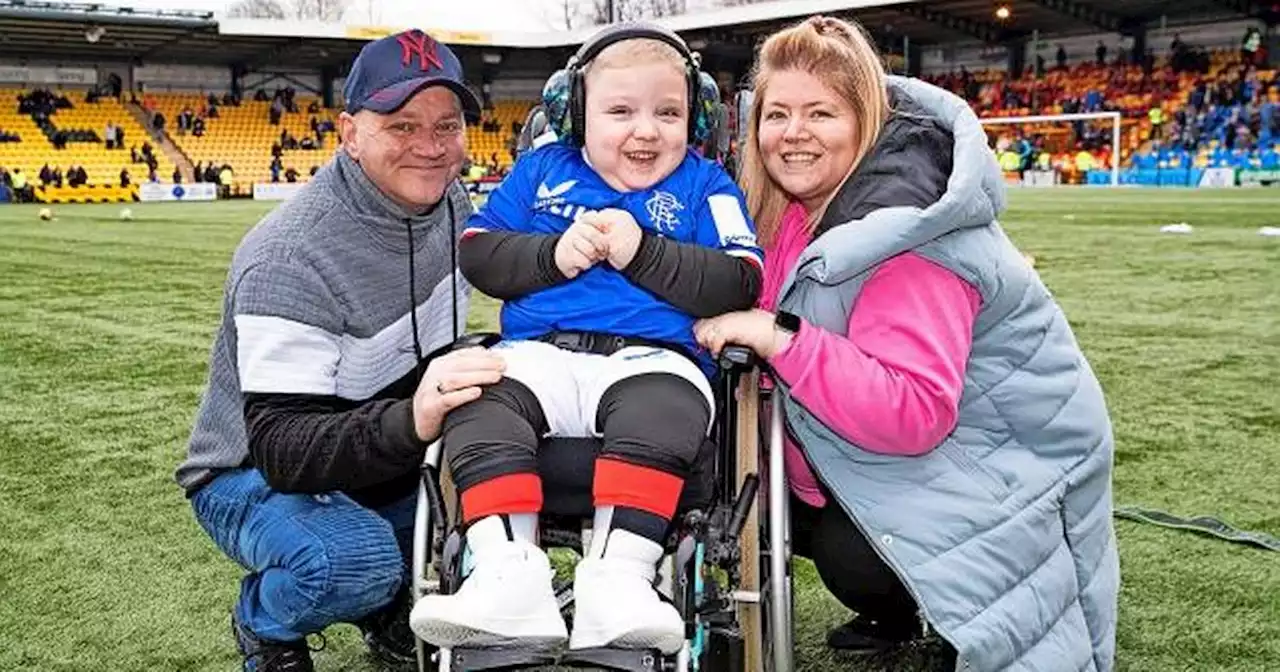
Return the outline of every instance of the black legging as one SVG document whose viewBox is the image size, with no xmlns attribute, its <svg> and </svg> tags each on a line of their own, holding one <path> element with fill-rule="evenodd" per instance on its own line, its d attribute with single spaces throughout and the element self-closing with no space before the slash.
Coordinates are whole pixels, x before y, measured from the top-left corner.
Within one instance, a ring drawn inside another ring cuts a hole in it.
<svg viewBox="0 0 1280 672">
<path fill-rule="evenodd" d="M 827 589 L 846 607 L 862 616 L 893 626 L 895 630 L 900 626 L 904 633 L 920 633 L 917 605 L 910 594 L 891 569 L 883 562 L 862 533 L 839 505 L 828 497 L 828 504 L 822 508 L 816 508 L 802 502 L 793 495 L 791 499 L 792 548 L 795 555 L 811 559 Z"/>
</svg>

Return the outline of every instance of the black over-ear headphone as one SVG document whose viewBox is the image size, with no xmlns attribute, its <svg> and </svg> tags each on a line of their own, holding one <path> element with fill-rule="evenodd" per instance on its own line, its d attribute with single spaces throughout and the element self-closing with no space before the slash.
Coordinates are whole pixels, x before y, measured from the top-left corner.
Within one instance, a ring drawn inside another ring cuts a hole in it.
<svg viewBox="0 0 1280 672">
<path fill-rule="evenodd" d="M 633 39 L 654 39 L 665 43 L 676 49 L 685 60 L 685 78 L 687 87 L 688 113 L 688 137 L 690 143 L 697 143 L 711 125 L 706 116 L 706 107 L 701 95 L 702 86 L 699 54 L 691 51 L 683 39 L 674 32 L 656 24 L 636 22 L 607 27 L 581 46 L 574 56 L 570 59 L 565 69 L 569 87 L 568 112 L 573 143 L 581 147 L 585 141 L 585 78 L 583 69 L 606 48 L 618 42 Z"/>
</svg>

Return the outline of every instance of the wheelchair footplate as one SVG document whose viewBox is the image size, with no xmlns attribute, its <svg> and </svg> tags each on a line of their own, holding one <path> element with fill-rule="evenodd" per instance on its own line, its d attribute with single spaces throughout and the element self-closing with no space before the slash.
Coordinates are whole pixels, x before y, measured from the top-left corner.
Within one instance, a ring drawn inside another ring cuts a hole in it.
<svg viewBox="0 0 1280 672">
<path fill-rule="evenodd" d="M 569 667 L 582 667 L 630 672 L 661 672 L 665 670 L 661 653 L 655 650 L 599 648 L 567 650 L 560 660 L 560 664 Z"/>
<path fill-rule="evenodd" d="M 478 648 L 460 647 L 449 651 L 449 669 L 461 672 L 473 672 L 497 670 L 516 670 L 540 667 L 561 666 L 623 672 L 665 672 L 668 668 L 660 652 L 655 650 L 600 648 L 557 651 L 512 647 L 500 647 Z"/>
<path fill-rule="evenodd" d="M 465 671 L 514 670 L 556 665 L 558 657 L 554 650 L 543 650 L 528 648 L 505 647 L 479 648 L 460 647 L 450 651 L 450 670 Z"/>
</svg>

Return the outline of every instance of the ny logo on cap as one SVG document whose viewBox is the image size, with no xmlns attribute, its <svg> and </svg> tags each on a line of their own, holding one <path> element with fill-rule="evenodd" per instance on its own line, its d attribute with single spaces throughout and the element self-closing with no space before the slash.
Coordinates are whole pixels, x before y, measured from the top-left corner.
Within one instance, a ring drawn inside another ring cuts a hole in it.
<svg viewBox="0 0 1280 672">
<path fill-rule="evenodd" d="M 402 66 L 408 66 L 414 54 L 418 57 L 420 70 L 428 70 L 430 65 L 438 69 L 443 69 L 444 65 L 438 53 L 438 45 L 430 36 L 420 31 L 415 30 L 399 34 L 397 40 L 401 48 L 401 58 Z"/>
</svg>

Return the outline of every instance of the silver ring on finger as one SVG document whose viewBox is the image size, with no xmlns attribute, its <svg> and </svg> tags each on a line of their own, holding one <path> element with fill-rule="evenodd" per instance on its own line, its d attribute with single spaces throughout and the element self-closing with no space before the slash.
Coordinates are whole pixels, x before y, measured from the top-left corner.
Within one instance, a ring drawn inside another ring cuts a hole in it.
<svg viewBox="0 0 1280 672">
<path fill-rule="evenodd" d="M 437 381 L 436 388 L 438 393 L 443 395 L 445 392 L 443 381 Z"/>
</svg>

